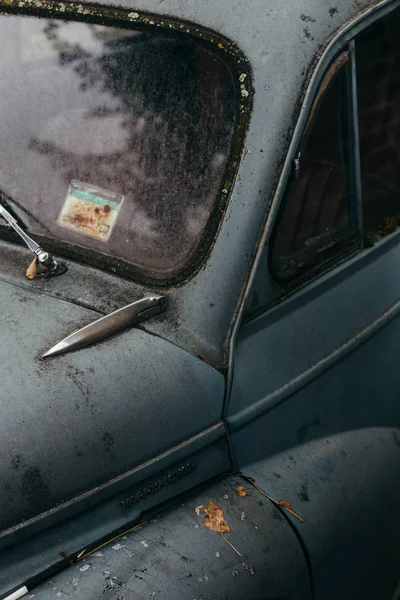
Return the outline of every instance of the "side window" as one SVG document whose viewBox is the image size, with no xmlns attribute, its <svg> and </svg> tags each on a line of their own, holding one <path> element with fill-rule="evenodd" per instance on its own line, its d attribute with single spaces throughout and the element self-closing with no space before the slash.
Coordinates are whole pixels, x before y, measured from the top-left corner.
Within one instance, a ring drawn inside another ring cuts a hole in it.
<svg viewBox="0 0 400 600">
<path fill-rule="evenodd" d="M 247 303 L 246 317 L 251 318 L 280 297 L 331 266 L 363 246 L 370 246 L 400 227 L 400 8 L 371 24 L 354 38 L 331 65 L 323 77 L 319 90 L 310 111 L 275 222 L 270 240 L 266 248 Z M 271 286 L 266 275 L 267 268 L 275 285 Z"/>
<path fill-rule="evenodd" d="M 386 18 L 377 22 L 365 30 L 356 40 L 358 107 L 359 121 L 361 173 L 366 241 L 372 244 L 395 229 L 400 223 L 400 34 L 400 11 L 397 10 Z"/>
<path fill-rule="evenodd" d="M 347 52 L 343 52 L 328 71 L 322 83 L 319 94 L 313 106 L 297 156 L 292 174 L 275 228 L 271 246 L 270 261 L 271 272 L 276 281 L 286 283 L 322 267 L 345 252 L 353 245 L 355 237 L 355 229 L 350 198 L 351 190 L 347 184 L 347 161 L 350 145 L 347 115 L 348 96 L 347 91 L 349 57 Z"/>
</svg>

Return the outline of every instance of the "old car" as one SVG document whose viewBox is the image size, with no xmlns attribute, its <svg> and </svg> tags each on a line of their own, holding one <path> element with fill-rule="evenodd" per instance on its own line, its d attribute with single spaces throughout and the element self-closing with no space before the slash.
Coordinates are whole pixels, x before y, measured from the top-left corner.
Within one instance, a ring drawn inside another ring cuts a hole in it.
<svg viewBox="0 0 400 600">
<path fill-rule="evenodd" d="M 0 185 L 1 413 L 0 424 L 0 598 L 165 599 L 396 600 L 400 599 L 400 229 L 400 2 L 396 0 L 254 0 L 249 3 L 238 0 L 123 0 L 118 6 L 106 0 L 97 4 L 47 0 L 1 0 Z"/>
</svg>

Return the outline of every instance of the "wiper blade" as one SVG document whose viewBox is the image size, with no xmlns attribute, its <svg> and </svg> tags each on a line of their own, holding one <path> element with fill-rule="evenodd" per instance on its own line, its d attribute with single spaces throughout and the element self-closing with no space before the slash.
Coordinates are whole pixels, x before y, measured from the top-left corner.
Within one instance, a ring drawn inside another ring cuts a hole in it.
<svg viewBox="0 0 400 600">
<path fill-rule="evenodd" d="M 0 205 L 0 213 L 2 216 L 23 240 L 28 247 L 36 256 L 44 271 L 44 276 L 58 275 L 64 273 L 68 268 L 64 265 L 58 264 L 54 259 L 51 254 L 42 249 L 40 245 L 36 242 L 18 225 L 17 221 L 4 206 Z"/>
</svg>

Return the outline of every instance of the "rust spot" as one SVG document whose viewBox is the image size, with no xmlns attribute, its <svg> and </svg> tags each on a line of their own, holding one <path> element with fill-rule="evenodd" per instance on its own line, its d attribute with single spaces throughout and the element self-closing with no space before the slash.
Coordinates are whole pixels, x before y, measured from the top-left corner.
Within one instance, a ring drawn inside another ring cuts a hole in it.
<svg viewBox="0 0 400 600">
<path fill-rule="evenodd" d="M 106 204 L 103 209 L 104 213 L 108 214 L 111 210 L 111 207 L 107 204 Z"/>
<path fill-rule="evenodd" d="M 100 209 L 99 208 L 95 208 L 95 213 L 98 214 L 100 213 Z"/>
<path fill-rule="evenodd" d="M 91 219 L 85 215 L 79 214 L 74 214 L 74 215 L 70 217 L 71 221 L 72 221 L 77 224 L 82 225 L 87 225 L 87 224 L 92 222 L 92 219 Z"/>
</svg>

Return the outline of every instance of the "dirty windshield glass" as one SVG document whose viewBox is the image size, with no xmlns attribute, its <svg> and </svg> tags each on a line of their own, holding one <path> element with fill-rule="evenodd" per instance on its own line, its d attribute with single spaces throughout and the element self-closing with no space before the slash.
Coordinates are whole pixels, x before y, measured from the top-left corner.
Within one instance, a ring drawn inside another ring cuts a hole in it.
<svg viewBox="0 0 400 600">
<path fill-rule="evenodd" d="M 178 270 L 187 263 L 199 244 L 217 198 L 227 157 L 234 118 L 234 87 L 230 70 L 220 57 L 191 39 L 97 25 L 1 14 L 0 21 L 2 44 L 0 63 L 2 87 L 0 98 L 1 135 L 0 140 L 0 190 L 29 232 L 126 261 L 139 267 L 163 274 Z"/>
</svg>

